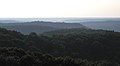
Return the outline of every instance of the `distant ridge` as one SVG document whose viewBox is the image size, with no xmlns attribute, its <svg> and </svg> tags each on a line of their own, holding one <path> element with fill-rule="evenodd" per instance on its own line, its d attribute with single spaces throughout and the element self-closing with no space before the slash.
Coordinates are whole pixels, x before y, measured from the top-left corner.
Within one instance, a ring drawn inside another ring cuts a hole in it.
<svg viewBox="0 0 120 66">
<path fill-rule="evenodd" d="M 0 23 L 15 23 L 20 21 L 14 20 L 0 20 Z"/>
<path fill-rule="evenodd" d="M 29 34 L 31 32 L 41 33 L 50 31 L 59 29 L 72 28 L 88 28 L 84 26 L 79 23 L 71 23 L 57 22 L 52 22 L 38 21 L 33 21 L 31 22 L 17 23 L 2 23 L 1 22 L 0 27 L 12 30 L 15 30 L 23 33 L 24 34 Z"/>
<path fill-rule="evenodd" d="M 81 24 L 82 24 L 93 29 L 99 29 L 108 30 L 112 30 L 118 32 L 120 32 L 120 21 L 118 20 L 114 21 L 116 20 L 110 20 L 112 21 L 109 20 L 107 21 L 95 21 L 81 22 Z"/>
</svg>

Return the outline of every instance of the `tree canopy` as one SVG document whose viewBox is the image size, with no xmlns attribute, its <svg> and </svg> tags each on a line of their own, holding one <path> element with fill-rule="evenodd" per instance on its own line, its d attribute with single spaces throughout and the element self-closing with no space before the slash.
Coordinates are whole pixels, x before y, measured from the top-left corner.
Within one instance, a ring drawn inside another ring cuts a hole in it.
<svg viewBox="0 0 120 66">
<path fill-rule="evenodd" d="M 27 66 L 25 65 L 32 66 L 46 66 L 50 65 L 55 66 L 119 66 L 120 62 L 119 57 L 120 59 L 120 33 L 118 32 L 103 30 L 82 29 L 75 28 L 73 29 L 62 29 L 65 31 L 59 30 L 61 31 L 53 31 L 48 34 L 49 32 L 46 34 L 40 34 L 40 35 L 33 32 L 28 35 L 24 35 L 19 32 L 15 31 L 5 30 L 7 29 L 0 28 L 0 65 L 3 66 Z"/>
</svg>

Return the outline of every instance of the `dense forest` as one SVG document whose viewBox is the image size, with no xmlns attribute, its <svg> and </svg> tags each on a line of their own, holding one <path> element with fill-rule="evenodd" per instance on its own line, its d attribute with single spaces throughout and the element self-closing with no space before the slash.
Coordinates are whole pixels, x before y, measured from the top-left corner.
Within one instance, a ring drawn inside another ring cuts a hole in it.
<svg viewBox="0 0 120 66">
<path fill-rule="evenodd" d="M 118 32 L 103 30 L 96 30 L 79 28 L 67 29 L 63 29 L 47 32 L 46 32 L 42 34 L 37 34 L 33 32 L 27 35 L 25 35 L 19 32 L 15 31 L 7 30 L 3 28 L 0 28 L 0 66 L 120 66 L 120 33 Z"/>
</svg>

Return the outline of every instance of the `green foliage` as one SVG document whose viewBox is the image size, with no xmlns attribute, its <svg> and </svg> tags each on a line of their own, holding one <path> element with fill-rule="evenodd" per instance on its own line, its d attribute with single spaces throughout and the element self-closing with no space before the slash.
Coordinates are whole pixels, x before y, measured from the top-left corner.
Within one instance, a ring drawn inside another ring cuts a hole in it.
<svg viewBox="0 0 120 66">
<path fill-rule="evenodd" d="M 28 35 L 24 35 L 18 32 L 14 31 L 7 30 L 2 28 L 0 28 L 0 65 L 3 66 L 42 66 L 46 66 L 50 65 L 55 66 L 119 66 L 120 62 L 120 33 L 118 32 L 102 30 L 83 29 L 73 28 L 75 29 L 66 29 L 58 31 L 54 31 L 46 36 L 46 34 L 43 34 L 39 35 L 33 32 Z M 10 48 L 13 47 L 15 48 Z M 44 54 L 47 53 L 49 54 Z M 86 59 L 88 60 L 83 60 Z M 7 48 L 4 48 L 5 47 Z M 80 58 L 82 59 L 79 59 Z"/>
<path fill-rule="evenodd" d="M 75 59 L 71 57 L 67 56 L 63 57 L 54 57 L 48 54 L 43 54 L 39 52 L 28 52 L 22 49 L 16 48 L 0 48 L 0 53 L 1 51 L 0 56 L 0 65 L 3 66 L 113 66 L 111 65 L 116 66 L 114 65 L 118 66 L 114 63 L 111 63 L 107 61 L 91 61 L 79 59 Z M 22 55 L 19 55 L 20 54 Z"/>
</svg>

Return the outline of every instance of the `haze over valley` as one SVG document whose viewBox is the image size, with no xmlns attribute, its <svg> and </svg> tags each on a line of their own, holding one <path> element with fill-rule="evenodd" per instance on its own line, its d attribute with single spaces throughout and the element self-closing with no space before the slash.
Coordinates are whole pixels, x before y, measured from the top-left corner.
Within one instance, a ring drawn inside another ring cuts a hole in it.
<svg viewBox="0 0 120 66">
<path fill-rule="evenodd" d="M 11 30 L 15 30 L 21 32 L 25 34 L 29 34 L 31 32 L 35 32 L 39 34 L 39 33 L 48 32 L 46 31 L 51 31 L 59 29 L 74 28 L 87 28 L 96 29 L 109 30 L 119 32 L 120 30 L 120 18 L 3 18 L 5 19 L 0 19 L 0 27 L 2 28 L 6 28 Z"/>
</svg>

